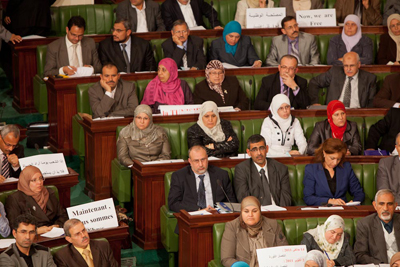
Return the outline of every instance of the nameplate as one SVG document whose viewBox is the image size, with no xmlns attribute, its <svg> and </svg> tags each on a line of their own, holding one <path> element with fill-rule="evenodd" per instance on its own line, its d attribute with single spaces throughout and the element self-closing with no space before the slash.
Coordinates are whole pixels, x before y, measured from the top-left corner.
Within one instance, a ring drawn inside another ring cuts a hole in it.
<svg viewBox="0 0 400 267">
<path fill-rule="evenodd" d="M 282 7 L 278 8 L 248 8 L 246 11 L 247 28 L 280 28 L 282 19 L 286 16 L 286 8 Z"/>
<path fill-rule="evenodd" d="M 48 177 L 65 175 L 69 174 L 64 157 L 63 153 L 56 153 L 52 154 L 42 154 L 34 156 L 22 158 L 18 159 L 22 170 L 28 166 L 34 166 L 40 169 L 44 178 Z"/>
<path fill-rule="evenodd" d="M 114 204 L 112 197 L 107 199 L 101 200 L 77 206 L 66 208 L 69 218 L 69 219 L 76 218 L 82 221 L 88 231 L 100 230 L 109 228 L 118 227 L 118 221 Z"/>
<path fill-rule="evenodd" d="M 284 266 L 287 267 L 304 267 L 304 259 L 307 253 L 306 245 L 296 245 L 294 246 L 284 246 L 267 248 L 261 249 L 257 249 L 257 254 L 259 266 L 268 267 Z"/>
<path fill-rule="evenodd" d="M 300 27 L 317 27 L 332 26 L 336 26 L 336 10 L 334 9 L 315 9 L 313 10 L 307 10 L 297 11 L 296 14 L 296 20 Z"/>
<path fill-rule="evenodd" d="M 200 112 L 201 105 L 160 105 L 159 108 L 161 117 L 162 116 L 180 115 L 191 114 L 199 114 Z M 221 112 L 235 112 L 234 108 L 231 106 L 227 106 L 229 107 L 218 107 L 218 111 Z"/>
</svg>

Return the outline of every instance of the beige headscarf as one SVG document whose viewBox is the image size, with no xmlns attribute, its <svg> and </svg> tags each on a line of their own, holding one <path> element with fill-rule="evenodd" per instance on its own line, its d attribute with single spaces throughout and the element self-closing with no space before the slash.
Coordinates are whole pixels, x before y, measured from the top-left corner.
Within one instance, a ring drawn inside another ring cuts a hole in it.
<svg viewBox="0 0 400 267">
<path fill-rule="evenodd" d="M 43 211 L 45 214 L 46 212 L 46 207 L 49 197 L 49 193 L 46 187 L 43 186 L 41 192 L 37 193 L 35 193 L 30 189 L 29 184 L 32 178 L 36 173 L 40 173 L 42 175 L 41 171 L 36 167 L 32 166 L 28 166 L 24 168 L 19 177 L 18 186 L 18 190 L 22 192 L 28 196 L 31 196 L 37 203 Z"/>
<path fill-rule="evenodd" d="M 400 22 L 400 15 L 398 14 L 393 14 L 389 16 L 387 20 L 388 30 L 388 32 L 390 36 L 394 41 L 396 43 L 397 49 L 397 54 L 396 61 L 400 61 L 400 36 L 398 36 L 394 35 L 392 31 L 391 32 L 390 23 L 393 19 L 399 20 Z"/>
<path fill-rule="evenodd" d="M 299 11 L 300 10 L 310 10 L 311 8 L 311 0 L 293 0 L 293 8 L 295 12 Z"/>
<path fill-rule="evenodd" d="M 222 85 L 223 81 L 225 77 L 225 71 L 222 63 L 218 60 L 211 60 L 207 65 L 205 71 L 206 80 L 208 85 L 210 89 L 217 92 L 221 97 L 224 103 L 225 103 L 224 92 L 223 94 Z M 213 70 L 222 70 L 224 77 L 221 81 L 220 83 L 212 83 L 210 77 L 210 72 Z"/>
<path fill-rule="evenodd" d="M 222 129 L 222 128 L 217 105 L 212 101 L 207 101 L 202 104 L 202 105 L 200 109 L 200 112 L 197 123 L 206 134 L 216 142 L 220 142 L 225 141 L 225 135 Z M 211 129 L 204 125 L 204 124 L 202 119 L 205 114 L 211 111 L 217 116 L 217 121 L 216 125 L 212 128 Z"/>
</svg>

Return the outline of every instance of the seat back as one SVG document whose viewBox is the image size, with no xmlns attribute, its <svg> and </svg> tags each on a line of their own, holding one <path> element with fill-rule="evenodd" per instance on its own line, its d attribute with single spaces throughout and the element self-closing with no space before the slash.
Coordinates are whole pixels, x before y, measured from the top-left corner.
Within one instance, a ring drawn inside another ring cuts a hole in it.
<svg viewBox="0 0 400 267">
<path fill-rule="evenodd" d="M 37 74 L 41 77 L 43 77 L 44 69 L 46 60 L 47 46 L 48 45 L 39 45 L 41 46 L 37 46 L 36 51 L 37 63 L 36 61 L 37 67 Z"/>
<path fill-rule="evenodd" d="M 227 223 L 217 223 L 213 225 L 213 247 L 214 259 L 216 262 L 220 262 L 221 260 L 221 243 L 223 235 L 225 228 L 225 224 Z"/>
<path fill-rule="evenodd" d="M 180 126 L 181 145 L 181 154 L 180 158 L 185 159 L 189 158 L 188 157 L 188 147 L 187 136 L 187 132 L 188 128 L 195 124 L 197 122 L 189 122 L 187 123 L 181 123 Z"/>
<path fill-rule="evenodd" d="M 92 115 L 92 111 L 90 105 L 89 97 L 88 92 L 89 88 L 95 83 L 88 83 L 84 84 L 78 84 L 76 88 L 77 108 L 77 112 L 80 113 L 86 113 Z"/>
<path fill-rule="evenodd" d="M 262 62 L 265 62 L 266 58 L 265 59 L 266 55 L 264 54 L 263 37 L 259 36 L 250 36 L 252 44 L 253 44 L 256 54 L 257 54 Z"/>
<path fill-rule="evenodd" d="M 144 80 L 138 80 L 137 82 L 136 91 L 138 96 L 138 100 L 140 104 L 141 102 L 146 88 L 148 84 L 151 80 L 152 79 L 148 79 Z"/>
<path fill-rule="evenodd" d="M 292 197 L 293 200 L 292 200 L 296 206 L 301 206 L 305 205 L 304 198 L 303 190 L 304 188 L 303 182 L 305 169 L 306 164 L 299 164 L 294 167 L 296 167 L 295 172 L 296 170 L 296 184 L 294 185 L 290 182 L 292 193 L 292 195 L 294 190 L 295 192 L 295 198 Z M 292 185 L 295 186 L 295 188 L 293 191 Z"/>
<path fill-rule="evenodd" d="M 180 157 L 181 146 L 180 133 L 180 129 L 179 124 L 173 123 L 164 123 L 158 125 L 162 127 L 166 130 L 168 137 L 169 142 L 171 149 L 171 159 L 176 159 Z"/>
<path fill-rule="evenodd" d="M 164 184 L 165 200 L 165 204 L 168 209 L 169 209 L 168 202 L 168 198 L 170 189 L 170 185 L 173 172 L 167 172 L 166 174 L 165 172 L 164 179 Z"/>
<path fill-rule="evenodd" d="M 2 202 L 5 206 L 7 199 L 7 197 L 13 193 L 14 193 L 18 190 L 14 189 L 16 190 L 12 190 L 0 192 L 0 202 Z M 53 185 L 49 185 L 45 187 L 53 190 L 57 199 L 59 200 L 59 195 L 57 187 L 56 187 Z"/>
<path fill-rule="evenodd" d="M 254 85 L 253 76 L 249 75 L 238 75 L 237 78 L 239 82 L 240 86 L 245 93 L 247 97 L 249 100 L 249 104 L 250 106 L 247 108 L 251 109 L 251 102 L 252 104 L 254 101 Z"/>
<path fill-rule="evenodd" d="M 365 124 L 365 140 L 369 139 L 368 138 L 369 131 L 372 125 L 376 124 L 379 121 L 385 117 L 383 116 L 369 116 L 364 118 Z M 381 140 L 379 140 L 378 144 L 379 144 Z"/>
<path fill-rule="evenodd" d="M 154 57 L 157 63 L 163 59 L 164 57 L 164 52 L 162 48 L 162 43 L 167 39 L 153 39 L 149 42 L 151 43 L 152 50 L 153 48 Z"/>
<path fill-rule="evenodd" d="M 318 43 L 318 47 L 320 54 L 320 58 L 321 64 L 327 64 L 327 55 L 329 46 L 329 42 L 332 37 L 336 35 L 319 35 L 317 45 Z"/>
<path fill-rule="evenodd" d="M 326 117 L 305 117 L 303 118 L 302 119 L 302 127 L 306 138 L 308 141 L 310 137 L 314 128 L 316 122 L 322 121 L 326 119 Z"/>
<path fill-rule="evenodd" d="M 261 127 L 264 119 L 260 118 L 262 119 L 244 120 L 240 120 L 242 133 L 241 147 L 240 151 L 246 151 L 247 145 L 247 141 L 250 136 L 256 134 L 260 134 L 261 130 Z"/>
<path fill-rule="evenodd" d="M 377 192 L 376 185 L 376 175 L 378 168 L 379 164 L 363 164 L 362 166 L 363 178 L 362 185 L 365 195 L 365 199 L 363 203 L 365 205 L 371 205 L 374 200 L 376 192 Z"/>
</svg>

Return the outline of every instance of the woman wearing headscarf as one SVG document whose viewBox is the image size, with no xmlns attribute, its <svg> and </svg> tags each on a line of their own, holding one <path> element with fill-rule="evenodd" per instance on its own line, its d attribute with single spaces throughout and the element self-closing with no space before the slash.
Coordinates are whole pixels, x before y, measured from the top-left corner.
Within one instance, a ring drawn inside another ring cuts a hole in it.
<svg viewBox="0 0 400 267">
<path fill-rule="evenodd" d="M 200 145 L 206 147 L 207 155 L 221 158 L 225 157 L 236 156 L 238 153 L 239 145 L 239 141 L 236 134 L 233 130 L 231 123 L 228 121 L 220 119 L 218 109 L 215 103 L 211 101 L 208 101 L 203 103 L 200 109 L 200 112 L 197 123 L 190 127 L 187 132 L 188 146 L 189 148 L 196 145 Z"/>
<path fill-rule="evenodd" d="M 237 4 L 237 8 L 235 16 L 235 21 L 236 21 L 240 24 L 242 28 L 246 28 L 247 22 L 246 15 L 247 17 L 247 9 L 250 8 L 273 8 L 274 6 L 274 1 L 272 0 L 239 0 Z"/>
<path fill-rule="evenodd" d="M 323 5 L 324 2 L 320 0 L 281 0 L 280 3 L 280 7 L 285 7 L 286 9 L 286 16 L 289 16 L 296 17 L 296 12 L 298 11 L 305 10 L 320 9 L 324 8 Z"/>
<path fill-rule="evenodd" d="M 264 138 L 269 148 L 268 153 L 275 154 L 282 154 L 289 153 L 292 155 L 302 155 L 306 152 L 307 144 L 303 130 L 298 119 L 291 115 L 290 102 L 288 97 L 283 94 L 278 94 L 273 97 L 271 104 L 271 114 L 266 118 L 265 118 L 261 128 L 261 134 Z M 296 141 L 299 150 L 292 150 L 292 147 Z"/>
<path fill-rule="evenodd" d="M 223 36 L 211 42 L 210 55 L 211 60 L 216 60 L 236 66 L 244 66 L 261 67 L 262 63 L 259 57 L 256 53 L 249 36 L 240 35 L 242 31 L 239 22 L 235 21 L 230 21 L 225 27 L 223 32 Z"/>
<path fill-rule="evenodd" d="M 388 17 L 387 21 L 388 29 L 388 33 L 385 33 L 380 36 L 379 51 L 378 49 L 377 60 L 377 64 L 387 64 L 392 61 L 395 65 L 399 65 L 400 59 L 400 14 L 393 14 Z"/>
<path fill-rule="evenodd" d="M 361 64 L 366 64 L 364 65 L 372 64 L 374 59 L 373 56 L 373 45 L 372 40 L 368 37 L 362 34 L 361 30 L 361 26 L 359 18 L 355 15 L 348 15 L 344 22 L 343 30 L 341 35 L 336 35 L 330 39 L 327 57 L 327 61 L 328 65 L 343 65 L 343 57 L 346 53 L 351 51 L 355 52 L 359 55 Z"/>
<path fill-rule="evenodd" d="M 241 201 L 241 215 L 236 219 L 226 223 L 224 232 L 221 243 L 221 262 L 224 267 L 229 267 L 236 262 L 242 261 L 247 263 L 251 267 L 259 267 L 256 250 L 263 248 L 288 245 L 286 238 L 284 235 L 280 226 L 276 220 L 267 218 L 261 215 L 261 205 L 257 198 L 253 196 L 248 196 Z"/>
<path fill-rule="evenodd" d="M 34 216 L 38 222 L 37 234 L 42 234 L 50 231 L 54 227 L 63 227 L 64 223 L 68 220 L 68 216 L 64 208 L 60 204 L 54 191 L 50 188 L 46 188 L 44 185 L 44 178 L 41 172 L 37 167 L 27 165 L 21 173 L 18 182 L 17 191 L 10 195 L 7 199 L 5 205 L 9 221 L 13 223 L 20 214 L 28 213 Z"/>
<path fill-rule="evenodd" d="M 344 232 L 345 228 L 344 220 L 339 215 L 331 215 L 325 222 L 323 225 L 319 225 L 315 228 L 309 230 L 303 234 L 303 240 L 301 241 L 301 245 L 306 245 L 308 251 L 319 250 L 326 254 L 330 259 L 326 258 L 325 262 L 327 267 L 340 266 L 348 266 L 353 265 L 356 261 L 356 259 L 349 241 L 350 237 L 348 233 Z"/>
<path fill-rule="evenodd" d="M 342 102 L 337 100 L 333 100 L 328 104 L 327 109 L 327 119 L 316 123 L 312 133 L 309 139 L 307 151 L 307 155 L 314 155 L 315 150 L 328 138 L 336 138 L 342 140 L 347 146 L 348 150 L 346 155 L 360 155 L 362 151 L 361 141 L 356 122 L 348 121 L 347 119 L 345 107 Z"/>
<path fill-rule="evenodd" d="M 139 105 L 134 112 L 134 121 L 122 129 L 117 140 L 117 153 L 120 163 L 125 166 L 129 166 L 133 164 L 133 160 L 144 162 L 170 159 L 171 150 L 166 131 L 160 126 L 153 124 L 153 120 L 151 108 L 146 105 Z"/>
<path fill-rule="evenodd" d="M 215 102 L 218 107 L 225 106 L 233 106 L 237 111 L 249 109 L 249 100 L 244 92 L 240 86 L 238 79 L 234 76 L 225 76 L 225 70 L 221 62 L 217 60 L 213 60 L 208 63 L 205 71 L 206 79 L 196 84 L 194 94 L 194 104 L 201 104 L 206 101 L 211 101 Z"/>
<path fill-rule="evenodd" d="M 147 86 L 141 104 L 149 105 L 151 107 L 153 114 L 160 113 L 158 106 L 161 105 L 176 105 L 193 104 L 193 96 L 191 91 L 186 81 L 178 79 L 178 71 L 176 63 L 173 59 L 169 58 L 164 58 L 159 62 L 158 69 L 158 74 Z"/>
<path fill-rule="evenodd" d="M 326 257 L 324 255 L 321 251 L 317 250 L 312 250 L 308 252 L 305 258 L 305 267 L 327 267 Z"/>
</svg>

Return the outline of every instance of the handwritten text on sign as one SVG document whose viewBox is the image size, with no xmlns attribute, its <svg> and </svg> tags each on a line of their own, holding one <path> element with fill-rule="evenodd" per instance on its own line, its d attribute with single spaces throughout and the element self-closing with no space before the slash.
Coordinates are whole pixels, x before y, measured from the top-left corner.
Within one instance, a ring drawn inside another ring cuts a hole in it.
<svg viewBox="0 0 400 267">
<path fill-rule="evenodd" d="M 284 246 L 267 248 L 261 249 L 257 249 L 257 254 L 259 265 L 261 267 L 275 267 L 279 266 L 292 267 L 304 267 L 304 259 L 307 253 L 306 246 L 304 245 L 298 245 L 294 246 Z"/>
<path fill-rule="evenodd" d="M 64 175 L 68 174 L 68 170 L 65 161 L 63 153 L 57 153 L 53 154 L 44 154 L 28 157 L 18 159 L 22 170 L 28 166 L 34 166 L 40 169 L 42 173 L 43 177 L 48 177 Z"/>
<path fill-rule="evenodd" d="M 116 213 L 114 205 L 112 198 L 107 199 L 93 202 L 73 207 L 67 208 L 67 212 L 70 219 L 72 218 L 76 218 L 82 221 L 88 231 L 98 230 L 115 227 L 118 227 L 118 222 Z"/>
<path fill-rule="evenodd" d="M 282 19 L 286 16 L 286 8 L 250 8 L 246 10 L 247 28 L 281 28 L 280 24 Z"/>
<path fill-rule="evenodd" d="M 332 26 L 336 26 L 336 10 L 334 9 L 317 9 L 315 10 L 309 10 L 297 11 L 296 14 L 296 20 L 300 27 L 311 27 Z"/>
<path fill-rule="evenodd" d="M 161 115 L 166 116 L 174 115 L 193 114 L 199 114 L 200 112 L 201 105 L 160 105 L 159 107 L 160 113 Z M 233 112 L 235 111 L 233 107 L 232 106 L 229 106 L 225 107 L 218 107 L 218 111 L 221 112 Z"/>
</svg>

